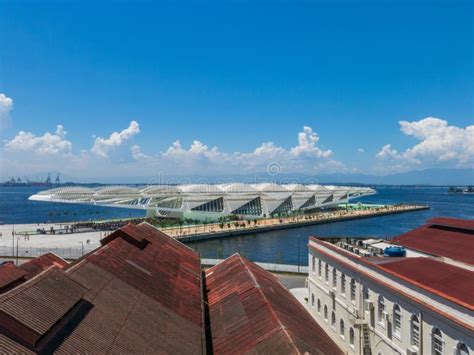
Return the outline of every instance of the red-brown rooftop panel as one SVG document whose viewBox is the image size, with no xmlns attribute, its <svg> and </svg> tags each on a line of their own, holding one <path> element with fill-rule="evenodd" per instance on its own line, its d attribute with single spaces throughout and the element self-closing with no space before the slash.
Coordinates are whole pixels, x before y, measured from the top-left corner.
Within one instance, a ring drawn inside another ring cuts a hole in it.
<svg viewBox="0 0 474 355">
<path fill-rule="evenodd" d="M 300 354 L 304 353 L 319 354 L 343 354 L 339 348 L 319 326 L 307 311 L 281 283 L 275 276 L 255 264 L 236 254 L 206 271 L 206 282 L 213 350 L 217 354 L 254 353 L 283 354 Z"/>
<path fill-rule="evenodd" d="M 19 268 L 27 273 L 27 279 L 31 278 L 53 265 L 61 269 L 67 266 L 68 262 L 56 255 L 52 253 L 42 254 L 40 257 L 28 261 L 19 265 Z"/>
<path fill-rule="evenodd" d="M 4 292 L 13 287 L 26 280 L 25 277 L 27 273 L 15 265 L 11 262 L 6 262 L 0 265 L 0 293 Z"/>
<path fill-rule="evenodd" d="M 415 258 L 406 258 L 377 265 L 380 269 L 389 271 L 404 279 L 416 284 L 416 285 L 440 296 L 474 310 L 474 272 L 469 270 L 451 265 L 431 258 L 421 257 Z"/>
<path fill-rule="evenodd" d="M 104 241 L 104 245 L 71 264 L 65 265 L 54 256 L 46 257 L 24 268 L 34 271 L 51 262 L 59 264 L 48 268 L 24 283 L 0 296 L 0 335 L 7 338 L 1 341 L 13 349 L 24 347 L 36 352 L 53 353 L 185 353 L 200 354 L 204 348 L 204 329 L 201 285 L 202 275 L 199 255 L 184 245 L 145 223 L 137 226 L 130 225 L 112 234 Z"/>
<path fill-rule="evenodd" d="M 406 247 L 433 255 L 445 257 L 469 264 L 474 265 L 474 221 L 449 218 L 434 218 L 425 225 L 401 235 L 390 241 Z"/>
<path fill-rule="evenodd" d="M 99 249 L 69 266 L 66 271 L 72 278 L 89 289 L 86 297 L 94 306 L 80 324 L 60 346 L 58 350 L 62 352 L 119 353 L 201 353 L 203 348 L 204 329 L 202 314 L 202 300 L 201 287 L 202 275 L 199 255 L 183 244 L 169 237 L 146 223 L 137 226 L 129 225 L 110 235 Z"/>
</svg>

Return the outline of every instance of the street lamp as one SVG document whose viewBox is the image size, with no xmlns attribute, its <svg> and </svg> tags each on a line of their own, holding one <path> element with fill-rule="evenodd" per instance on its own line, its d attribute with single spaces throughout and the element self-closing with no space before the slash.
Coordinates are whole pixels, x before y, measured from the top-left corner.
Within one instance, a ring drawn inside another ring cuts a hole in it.
<svg viewBox="0 0 474 355">
<path fill-rule="evenodd" d="M 297 251 L 298 265 L 298 274 L 300 271 L 300 235 L 297 235 L 297 241 L 298 249 L 297 247 L 298 253 Z"/>
</svg>

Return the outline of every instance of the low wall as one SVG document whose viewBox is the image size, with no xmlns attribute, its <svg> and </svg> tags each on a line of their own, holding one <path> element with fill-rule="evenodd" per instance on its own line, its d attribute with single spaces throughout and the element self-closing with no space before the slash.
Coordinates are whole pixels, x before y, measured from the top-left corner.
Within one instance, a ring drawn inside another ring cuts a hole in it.
<svg viewBox="0 0 474 355">
<path fill-rule="evenodd" d="M 307 226 L 339 222 L 353 220 L 370 218 L 403 213 L 425 210 L 430 208 L 427 206 L 412 206 L 414 207 L 399 210 L 379 211 L 370 214 L 358 215 L 344 216 L 319 220 L 309 220 L 284 223 L 267 226 L 248 227 L 239 229 L 216 232 L 212 232 L 175 237 L 177 239 L 184 243 L 189 242 L 219 238 L 239 236 L 249 234 L 259 233 L 300 227 Z"/>
</svg>

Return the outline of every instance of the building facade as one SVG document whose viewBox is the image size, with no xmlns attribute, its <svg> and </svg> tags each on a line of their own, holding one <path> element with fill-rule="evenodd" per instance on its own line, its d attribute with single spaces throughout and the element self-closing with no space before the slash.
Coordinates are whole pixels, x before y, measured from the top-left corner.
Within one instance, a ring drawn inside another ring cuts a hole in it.
<svg viewBox="0 0 474 355">
<path fill-rule="evenodd" d="M 110 186 L 97 188 L 79 187 L 64 187 L 43 191 L 30 197 L 30 200 L 40 201 L 107 206 L 147 210 L 147 216 L 153 216 L 175 218 L 189 218 L 215 220 L 221 217 L 231 215 L 237 215 L 243 218 L 256 218 L 281 215 L 293 212 L 336 206 L 342 203 L 346 203 L 355 198 L 375 194 L 374 189 L 362 187 L 333 186 L 265 183 L 257 184 L 229 183 L 231 184 L 220 184 L 155 185 L 138 188 L 123 186 Z"/>
<path fill-rule="evenodd" d="M 473 354 L 474 345 L 474 273 L 465 260 L 456 264 L 455 259 L 446 260 L 441 256 L 422 252 L 418 250 L 405 250 L 407 256 L 399 257 L 383 256 L 383 249 L 376 245 L 386 241 L 343 239 L 327 241 L 311 237 L 309 245 L 308 307 L 311 314 L 341 348 L 350 354 L 437 354 Z M 473 228 L 460 228 L 449 237 L 456 240 L 456 234 L 471 234 L 471 241 Z M 470 246 L 466 245 L 472 251 L 472 241 Z"/>
</svg>

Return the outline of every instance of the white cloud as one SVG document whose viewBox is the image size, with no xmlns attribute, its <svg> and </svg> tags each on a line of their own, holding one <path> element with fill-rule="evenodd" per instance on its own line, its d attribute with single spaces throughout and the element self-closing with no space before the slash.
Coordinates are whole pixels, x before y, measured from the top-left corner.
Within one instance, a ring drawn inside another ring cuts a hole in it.
<svg viewBox="0 0 474 355">
<path fill-rule="evenodd" d="M 189 175 L 213 175 L 266 173 L 270 164 L 277 164 L 281 173 L 302 173 L 313 174 L 324 172 L 347 171 L 346 167 L 340 162 L 332 159 L 330 150 L 318 147 L 319 137 L 310 127 L 305 127 L 297 136 L 297 142 L 294 147 L 284 148 L 272 142 L 266 142 L 248 152 L 224 152 L 215 146 L 210 146 L 196 139 L 187 148 L 177 139 L 167 149 L 156 154 L 146 154 L 138 144 L 133 144 L 127 150 L 121 149 L 118 159 L 113 159 L 112 151 L 122 146 L 140 131 L 138 123 L 132 120 L 128 128 L 111 134 L 109 138 L 96 137 L 92 149 L 88 151 L 79 147 L 79 154 L 72 153 L 72 144 L 65 138 L 67 133 L 63 126 L 58 125 L 55 134 L 47 133 L 40 137 L 30 132 L 20 132 L 12 140 L 5 142 L 0 155 L 4 167 L 11 174 L 20 174 L 42 172 L 46 169 L 59 171 L 64 174 L 77 178 L 85 176 L 108 177 L 126 176 Z"/>
<path fill-rule="evenodd" d="M 401 156 L 397 151 L 396 149 L 392 149 L 391 144 L 388 144 L 382 147 L 382 148 L 376 155 L 377 158 L 380 159 L 384 160 L 389 159 L 399 159 L 402 157 Z"/>
<path fill-rule="evenodd" d="M 363 154 L 361 153 L 365 153 L 365 150 L 363 148 L 359 148 L 358 147 L 357 152 Z"/>
<path fill-rule="evenodd" d="M 139 124 L 135 121 L 131 121 L 129 127 L 125 129 L 120 132 L 113 132 L 110 137 L 106 139 L 101 137 L 97 137 L 91 150 L 92 153 L 103 158 L 108 158 L 109 152 L 113 150 L 140 132 Z"/>
<path fill-rule="evenodd" d="M 133 159 L 138 160 L 146 159 L 149 158 L 148 156 L 143 153 L 142 154 L 141 147 L 138 145 L 136 144 L 132 146 L 130 150 L 131 150 L 132 155 Z"/>
<path fill-rule="evenodd" d="M 31 132 L 21 131 L 11 140 L 5 142 L 5 149 L 9 152 L 15 153 L 22 152 L 32 153 L 38 155 L 68 155 L 71 153 L 72 143 L 64 138 L 67 133 L 61 125 L 58 124 L 55 135 L 48 132 L 41 136 L 37 136 Z"/>
<path fill-rule="evenodd" d="M 2 93 L 0 93 L 0 130 L 1 130 L 9 126 L 10 122 L 10 112 L 13 108 L 13 100 Z"/>
<path fill-rule="evenodd" d="M 304 125 L 303 132 L 298 133 L 298 146 L 291 149 L 291 153 L 296 156 L 306 155 L 315 157 L 320 158 L 329 158 L 332 154 L 332 150 L 327 150 L 321 149 L 315 145 L 319 142 L 319 137 L 316 132 L 314 132 L 312 128 Z"/>
<path fill-rule="evenodd" d="M 456 167 L 472 167 L 474 164 L 474 125 L 463 128 L 449 125 L 447 121 L 437 118 L 429 117 L 421 120 L 412 122 L 404 121 L 399 121 L 401 132 L 406 135 L 413 137 L 421 142 L 401 152 L 399 152 L 388 144 L 379 151 L 376 156 L 380 161 L 398 162 L 397 169 L 406 170 L 415 166 L 424 168 L 437 166 Z M 389 170 L 394 170 L 393 165 Z"/>
</svg>

